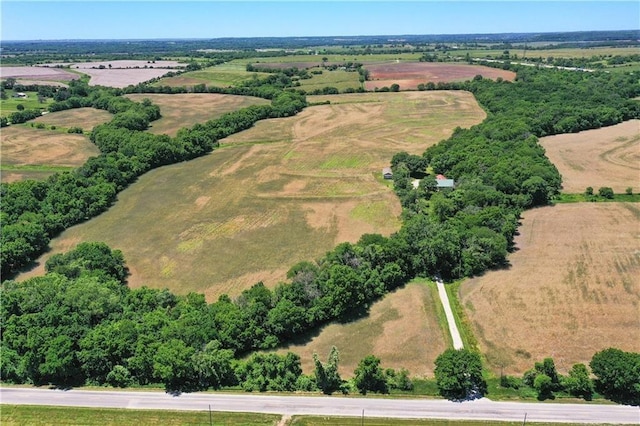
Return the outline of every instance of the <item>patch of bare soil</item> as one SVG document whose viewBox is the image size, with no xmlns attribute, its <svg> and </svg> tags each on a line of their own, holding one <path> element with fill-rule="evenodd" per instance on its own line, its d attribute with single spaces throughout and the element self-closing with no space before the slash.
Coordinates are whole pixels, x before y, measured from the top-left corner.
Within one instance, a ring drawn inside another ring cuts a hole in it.
<svg viewBox="0 0 640 426">
<path fill-rule="evenodd" d="M 47 68 L 37 67 L 21 66 L 13 67 L 6 66 L 4 67 L 0 67 L 0 78 L 7 78 L 12 77 L 20 80 L 24 79 L 31 80 L 49 80 L 68 81 L 78 79 L 78 75 L 62 69 L 56 68 Z"/>
<path fill-rule="evenodd" d="M 596 191 L 601 187 L 610 187 L 617 193 L 623 193 L 627 187 L 632 187 L 636 193 L 640 190 L 640 120 L 631 120 L 613 126 L 571 134 L 558 135 L 541 138 L 540 143 L 545 148 L 547 156 L 560 172 L 563 178 L 563 191 L 569 193 L 582 193 L 589 185 Z"/>
<path fill-rule="evenodd" d="M 122 88 L 144 82 L 156 78 L 161 77 L 172 70 L 161 68 L 138 69 L 134 68 L 126 69 L 101 69 L 83 68 L 82 72 L 90 76 L 89 86 L 104 86 L 109 87 Z"/>
<path fill-rule="evenodd" d="M 512 81 L 516 78 L 514 72 L 478 65 L 422 62 L 388 62 L 376 64 L 367 64 L 366 68 L 370 73 L 370 79 L 365 84 L 368 91 L 376 88 L 389 87 L 393 84 L 399 84 L 401 89 L 410 89 L 415 90 L 420 83 L 424 84 L 430 82 L 452 82 L 470 80 L 477 75 L 481 75 L 485 78 L 494 79 L 500 78 L 504 80 Z"/>
<path fill-rule="evenodd" d="M 575 363 L 588 363 L 595 352 L 611 347 L 640 352 L 640 230 L 638 226 L 640 208 L 634 203 L 580 203 L 541 208 L 525 211 L 520 233 L 516 238 L 517 251 L 510 256 L 511 267 L 466 281 L 461 287 L 461 301 L 471 321 L 482 350 L 494 371 L 520 375 L 545 357 L 553 357 L 560 371 L 566 372 Z"/>
</svg>

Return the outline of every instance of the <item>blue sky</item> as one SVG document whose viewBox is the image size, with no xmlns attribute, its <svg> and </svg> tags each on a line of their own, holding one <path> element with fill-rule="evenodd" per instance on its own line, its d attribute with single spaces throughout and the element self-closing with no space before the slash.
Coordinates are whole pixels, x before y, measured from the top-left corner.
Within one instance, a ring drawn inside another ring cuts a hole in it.
<svg viewBox="0 0 640 426">
<path fill-rule="evenodd" d="M 225 1 L 56 1 L 0 0 L 1 40 L 107 39 L 196 38 L 239 37 L 339 36 L 370 35 L 501 33 L 510 32 L 538 32 L 640 29 L 640 2 L 636 1 L 412 1 L 401 2 L 381 1 Z"/>
</svg>

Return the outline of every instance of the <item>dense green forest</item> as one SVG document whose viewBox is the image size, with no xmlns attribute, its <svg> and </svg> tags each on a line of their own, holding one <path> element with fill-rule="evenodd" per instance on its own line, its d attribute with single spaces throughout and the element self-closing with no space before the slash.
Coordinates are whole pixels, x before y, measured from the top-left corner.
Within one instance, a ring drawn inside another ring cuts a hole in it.
<svg viewBox="0 0 640 426">
<path fill-rule="evenodd" d="M 72 252 L 49 259 L 46 275 L 20 283 L 5 281 L 2 286 L 2 380 L 20 383 L 75 385 L 87 383 L 121 385 L 163 383 L 168 390 L 194 390 L 239 385 L 248 390 L 340 389 L 341 380 L 326 375 L 335 369 L 331 364 L 316 366 L 315 377 L 302 376 L 297 357 L 253 354 L 245 361 L 238 361 L 256 349 L 270 349 L 323 324 L 337 319 L 346 320 L 365 313 L 372 302 L 415 277 L 440 273 L 449 278 L 469 276 L 506 264 L 522 209 L 549 203 L 561 188 L 561 177 L 537 142 L 537 136 L 594 128 L 640 117 L 640 105 L 631 99 L 640 95 L 637 77 L 623 74 L 587 73 L 521 68 L 514 83 L 481 79 L 432 87 L 471 91 L 488 113 L 486 121 L 470 129 L 457 129 L 451 137 L 418 156 L 400 153 L 393 157 L 394 186 L 404 208 L 402 229 L 391 236 L 365 235 L 355 244 L 342 243 L 318 260 L 291 266 L 287 280 L 271 291 L 259 282 L 234 300 L 225 296 L 208 305 L 201 294 L 177 296 L 165 290 L 129 289 L 126 285 L 126 266 L 121 254 L 99 243 L 85 243 Z M 30 181 L 2 185 L 2 270 L 3 280 L 45 251 L 49 240 L 63 229 L 99 214 L 115 201 L 117 193 L 151 168 L 194 158 L 214 150 L 219 139 L 252 126 L 257 120 L 294 115 L 307 105 L 304 96 L 288 87 L 287 75 L 276 74 L 227 91 L 271 99 L 271 105 L 250 107 L 180 131 L 175 138 L 144 133 L 149 123 L 160 116 L 158 108 L 147 101 L 136 103 L 120 96 L 125 91 L 74 84 L 58 93 L 52 111 L 89 105 L 115 114 L 111 122 L 95 127 L 90 138 L 102 152 L 75 171 L 57 174 L 42 182 Z M 611 356 L 595 358 L 591 369 L 598 378 L 597 386 L 610 398 L 637 402 L 638 390 L 633 378 L 619 386 L 610 382 Z M 435 191 L 435 180 L 425 175 L 426 165 L 459 183 L 454 191 Z M 382 386 L 375 360 L 367 359 L 360 371 L 373 371 L 371 383 Z M 633 354 L 618 357 L 638 368 L 638 358 Z M 410 183 L 410 177 L 425 177 L 416 190 Z M 545 391 L 547 379 L 534 379 Z M 390 371 L 385 380 L 398 376 Z"/>
</svg>

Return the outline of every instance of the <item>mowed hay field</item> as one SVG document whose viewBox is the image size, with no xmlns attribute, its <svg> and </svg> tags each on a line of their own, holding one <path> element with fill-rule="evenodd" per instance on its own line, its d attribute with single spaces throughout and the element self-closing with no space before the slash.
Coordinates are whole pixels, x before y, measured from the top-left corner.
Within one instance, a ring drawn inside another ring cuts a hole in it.
<svg viewBox="0 0 640 426">
<path fill-rule="evenodd" d="M 343 378 L 352 377 L 359 361 L 368 355 L 373 354 L 380 358 L 382 368 L 406 368 L 412 377 L 433 377 L 434 362 L 438 355 L 448 347 L 442 330 L 434 313 L 441 309 L 435 286 L 418 281 L 414 281 L 396 290 L 372 305 L 367 316 L 347 324 L 333 323 L 324 327 L 306 343 L 294 344 L 280 349 L 277 353 L 293 352 L 300 355 L 304 374 L 314 374 L 313 353 L 317 353 L 322 362 L 326 362 L 332 346 L 336 346 L 340 354 L 339 371 Z"/>
<path fill-rule="evenodd" d="M 632 187 L 636 193 L 640 190 L 640 120 L 631 120 L 613 126 L 571 134 L 558 135 L 541 138 L 540 143 L 545 148 L 547 156 L 557 167 L 563 178 L 563 191 L 569 193 L 584 193 L 587 187 L 593 187 L 596 194 L 599 187 L 611 187 L 615 193 L 624 193 L 626 188 Z"/>
<path fill-rule="evenodd" d="M 504 373 L 520 375 L 546 357 L 553 357 L 559 370 L 566 373 L 575 362 L 588 363 L 595 352 L 611 347 L 640 352 L 640 205 L 631 203 L 580 203 L 576 204 L 563 204 L 526 211 L 516 241 L 518 250 L 508 257 L 512 266 L 506 270 L 490 272 L 481 277 L 465 281 L 460 288 L 461 301 L 472 324 L 481 349 L 494 371 L 498 373 L 504 365 Z"/>
<path fill-rule="evenodd" d="M 170 136 L 175 136 L 180 128 L 190 127 L 197 123 L 201 123 L 218 118 L 223 114 L 253 105 L 265 105 L 271 102 L 261 98 L 254 97 L 216 94 L 131 94 L 125 96 L 134 101 L 139 102 L 147 98 L 160 107 L 162 117 L 150 124 L 150 132 L 156 134 L 166 134 Z"/>
<path fill-rule="evenodd" d="M 33 128 L 22 125 L 13 125 L 2 129 L 0 140 L 0 147 L 2 154 L 1 176 L 2 182 L 10 182 L 28 179 L 43 179 L 56 172 L 81 166 L 89 157 L 99 155 L 99 149 L 90 142 L 87 136 L 76 134 L 69 134 L 64 132 Z"/>
<path fill-rule="evenodd" d="M 224 293 L 234 296 L 260 280 L 271 286 L 284 279 L 288 269 L 299 261 L 317 259 L 340 242 L 358 240 L 363 233 L 390 234 L 399 228 L 400 205 L 396 196 L 380 176 L 382 167 L 388 165 L 393 154 L 402 150 L 417 153 L 451 134 L 455 126 L 468 127 L 481 121 L 486 116 L 469 92 L 428 92 L 340 95 L 312 98 L 311 102 L 328 99 L 334 104 L 309 107 L 294 117 L 260 121 L 252 128 L 222 141 L 222 148 L 205 157 L 151 171 L 119 195 L 119 201 L 108 211 L 96 218 L 66 231 L 51 243 L 52 250 L 40 260 L 41 268 L 21 277 L 42 273 L 45 259 L 53 253 L 69 250 L 81 241 L 104 241 L 112 247 L 122 250 L 132 273 L 129 281 L 132 286 L 166 287 L 178 293 L 202 292 L 212 301 Z"/>
<path fill-rule="evenodd" d="M 60 129 L 65 130 L 72 127 L 81 127 L 86 133 L 90 133 L 95 126 L 108 122 L 113 118 L 112 114 L 103 110 L 87 107 L 49 113 L 32 120 L 34 123 L 43 123 L 49 126 L 55 126 Z"/>
</svg>

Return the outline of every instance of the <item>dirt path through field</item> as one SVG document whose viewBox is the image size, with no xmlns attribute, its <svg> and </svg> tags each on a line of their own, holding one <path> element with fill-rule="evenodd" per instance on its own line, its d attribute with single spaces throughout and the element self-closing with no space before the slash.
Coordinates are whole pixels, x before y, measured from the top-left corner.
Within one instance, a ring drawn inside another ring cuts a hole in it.
<svg viewBox="0 0 640 426">
<path fill-rule="evenodd" d="M 444 309 L 448 325 L 449 330 L 453 343 L 453 348 L 457 350 L 464 348 L 463 342 L 456 323 L 453 314 L 448 296 L 443 282 L 440 276 L 436 274 L 435 279 L 437 285 L 439 297 Z"/>
</svg>

